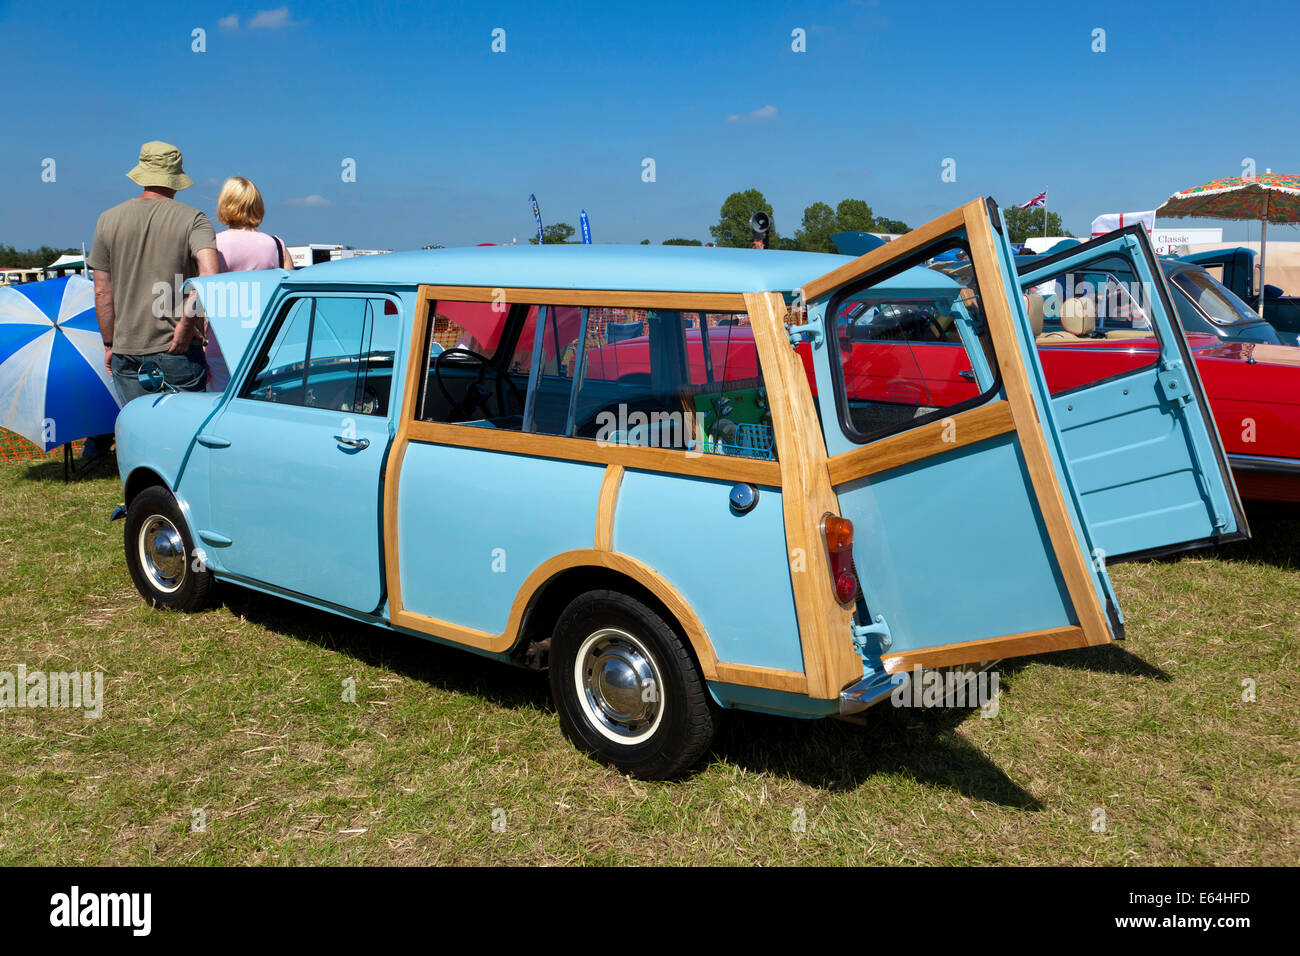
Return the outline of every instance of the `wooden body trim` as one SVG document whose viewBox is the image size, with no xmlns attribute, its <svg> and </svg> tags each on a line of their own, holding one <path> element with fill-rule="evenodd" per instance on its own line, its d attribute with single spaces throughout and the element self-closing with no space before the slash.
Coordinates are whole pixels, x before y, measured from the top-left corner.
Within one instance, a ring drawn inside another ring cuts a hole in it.
<svg viewBox="0 0 1300 956">
<path fill-rule="evenodd" d="M 595 532 L 595 548 L 601 551 L 612 551 L 614 523 L 618 497 L 625 468 L 621 465 L 611 465 L 606 468 L 598 499 Z"/>
<path fill-rule="evenodd" d="M 999 637 L 982 639 L 883 655 L 882 662 L 887 673 L 907 672 L 915 667 L 930 668 L 980 662 L 1081 647 L 1089 644 L 1082 629 L 1075 625 Z"/>
<path fill-rule="evenodd" d="M 836 487 L 858 479 L 906 465 L 1016 430 L 1008 401 L 997 400 L 983 406 L 956 414 L 885 438 L 831 458 L 828 463 L 831 483 Z"/>
<path fill-rule="evenodd" d="M 862 661 L 853 649 L 851 633 L 852 610 L 839 605 L 833 592 L 829 560 L 820 530 L 824 515 L 839 515 L 839 505 L 831 486 L 824 440 L 804 368 L 790 342 L 784 325 L 785 301 L 779 293 L 758 293 L 745 296 L 765 381 L 775 432 L 781 476 L 784 527 L 808 696 L 818 699 L 834 699 L 843 687 L 862 676 Z"/>
<path fill-rule="evenodd" d="M 781 471 L 777 462 L 686 451 L 609 443 L 601 444 L 594 440 L 509 431 L 458 424 L 411 421 L 408 428 L 408 438 L 415 441 L 607 465 L 615 465 L 667 473 L 752 483 L 771 487 L 781 484 Z"/>
<path fill-rule="evenodd" d="M 892 262 L 905 258 L 913 252 L 953 231 L 960 229 L 967 221 L 972 211 L 982 215 L 983 200 L 975 200 L 966 205 L 944 215 L 898 238 L 872 250 L 836 269 L 805 284 L 802 288 L 804 302 L 809 302 L 860 276 L 864 275 Z"/>
</svg>

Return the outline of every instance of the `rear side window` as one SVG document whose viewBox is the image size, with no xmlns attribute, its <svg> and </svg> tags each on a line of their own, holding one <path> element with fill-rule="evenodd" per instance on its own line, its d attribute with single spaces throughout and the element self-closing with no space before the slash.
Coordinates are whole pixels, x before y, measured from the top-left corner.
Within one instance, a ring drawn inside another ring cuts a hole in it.
<svg viewBox="0 0 1300 956">
<path fill-rule="evenodd" d="M 292 299 L 285 305 L 272 335 L 262 348 L 239 393 L 241 398 L 360 414 L 387 415 L 390 400 L 394 357 L 399 333 L 398 308 L 390 299 L 356 296 L 317 296 Z"/>
<path fill-rule="evenodd" d="M 701 453 L 772 459 L 776 457 L 773 429 L 752 330 L 746 314 L 569 305 L 501 305 L 435 302 L 419 418 L 431 421 Z"/>
<path fill-rule="evenodd" d="M 589 309 L 586 361 L 576 401 L 577 435 L 611 443 L 640 445 L 771 460 L 776 458 L 774 434 L 752 328 L 745 313 L 710 313 L 660 309 L 624 310 Z"/>
<path fill-rule="evenodd" d="M 842 291 L 829 302 L 826 322 L 834 328 L 839 362 L 833 363 L 843 430 L 850 439 L 862 444 L 928 422 L 986 399 L 996 389 L 996 363 L 983 312 L 981 296 L 969 263 L 969 253 L 962 241 L 949 241 Z M 955 266 L 929 262 L 929 257 L 956 252 L 959 257 Z"/>
</svg>

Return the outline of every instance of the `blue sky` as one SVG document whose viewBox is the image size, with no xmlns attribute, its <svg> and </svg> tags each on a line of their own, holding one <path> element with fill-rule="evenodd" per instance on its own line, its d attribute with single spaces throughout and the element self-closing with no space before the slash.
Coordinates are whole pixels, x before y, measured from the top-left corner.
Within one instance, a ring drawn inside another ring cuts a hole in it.
<svg viewBox="0 0 1300 956">
<path fill-rule="evenodd" d="M 0 2 L 0 62 L 5 66 L 7 118 L 0 142 L 0 242 L 24 247 L 89 245 L 98 212 L 138 191 L 124 176 L 144 140 L 162 139 L 180 146 L 197 185 L 178 197 L 213 214 L 219 185 L 228 174 L 250 176 L 267 197 L 267 228 L 289 239 L 391 248 L 525 239 L 535 231 L 526 197 L 535 191 L 545 220 L 574 223 L 586 207 L 597 243 L 685 236 L 705 240 L 727 193 L 756 186 L 773 203 L 778 231 L 792 233 L 808 203 L 862 197 L 880 213 L 917 225 L 981 194 L 1013 205 L 1049 187 L 1050 205 L 1078 235 L 1098 213 L 1151 209 L 1177 189 L 1241 171 L 1245 157 L 1279 172 L 1300 172 L 1300 130 L 1295 121 L 1294 15 L 1285 4 L 1084 2 L 1069 4 L 850 2 L 770 3 L 388 3 L 370 13 L 354 4 L 230 0 L 194 5 L 145 1 L 129 4 L 50 5 Z M 1232 239 L 1258 238 L 1258 224 L 1215 223 Z M 492 53 L 492 30 L 505 29 L 506 52 Z M 191 52 L 195 28 L 206 30 L 206 53 Z M 791 51 L 794 29 L 806 30 L 806 53 Z M 1296 227 L 1275 227 L 1270 237 L 1300 240 Z M 941 181 L 943 160 L 955 160 L 956 182 Z M 55 182 L 40 179 L 45 158 L 55 159 Z M 356 183 L 342 181 L 342 162 L 356 162 Z M 1105 30 L 1105 53 L 1091 51 L 1096 28 Z M 641 180 L 646 157 L 655 160 L 655 182 Z"/>
</svg>

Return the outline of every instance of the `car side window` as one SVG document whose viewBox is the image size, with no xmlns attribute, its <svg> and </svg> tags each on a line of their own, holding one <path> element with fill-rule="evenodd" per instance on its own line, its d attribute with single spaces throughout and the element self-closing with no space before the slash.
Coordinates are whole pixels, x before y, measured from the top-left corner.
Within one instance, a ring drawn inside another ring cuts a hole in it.
<svg viewBox="0 0 1300 956">
<path fill-rule="evenodd" d="M 964 243 L 938 250 L 926 250 L 926 255 L 964 253 L 953 267 L 950 259 L 913 257 L 880 279 L 853 285 L 830 301 L 827 314 L 833 318 L 838 347 L 837 386 L 843 431 L 852 440 L 862 444 L 929 421 L 989 398 L 995 385 L 996 363 L 978 288 Z"/>
<path fill-rule="evenodd" d="M 1025 304 L 1038 332 L 1036 339 L 1053 394 L 1087 386 L 1152 366 L 1158 361 L 1158 336 L 1149 313 L 1155 292 L 1137 279 L 1134 265 L 1126 255 L 1106 253 L 1088 262 L 1072 264 L 1056 274 L 1045 276 L 1025 293 Z"/>
<path fill-rule="evenodd" d="M 396 304 L 387 298 L 326 295 L 294 298 L 285 304 L 274 332 L 263 347 L 239 393 L 241 398 L 360 414 L 387 415 L 392 388 L 392 371 L 400 325 Z"/>
<path fill-rule="evenodd" d="M 698 452 L 776 459 L 772 424 L 752 330 L 745 314 L 568 305 L 514 305 L 507 321 L 503 312 L 490 313 L 491 303 L 435 303 L 419 415 L 422 420 Z M 461 342 L 470 336 L 491 350 L 485 353 L 442 344 L 451 334 L 441 322 L 443 316 L 456 321 Z"/>
</svg>

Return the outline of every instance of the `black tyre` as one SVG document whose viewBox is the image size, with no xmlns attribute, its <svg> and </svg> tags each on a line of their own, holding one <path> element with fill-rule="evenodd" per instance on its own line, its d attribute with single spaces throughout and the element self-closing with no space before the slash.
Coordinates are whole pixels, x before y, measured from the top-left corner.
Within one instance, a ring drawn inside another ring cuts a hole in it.
<svg viewBox="0 0 1300 956">
<path fill-rule="evenodd" d="M 551 690 L 564 734 L 579 748 L 626 773 L 645 779 L 666 779 L 684 772 L 707 750 L 713 738 L 716 722 L 714 706 L 693 658 L 680 636 L 654 610 L 622 593 L 602 590 L 589 592 L 575 599 L 561 614 L 552 639 L 549 660 Z"/>
<path fill-rule="evenodd" d="M 140 492 L 130 504 L 124 523 L 124 546 L 127 566 L 138 592 L 154 607 L 191 612 L 207 606 L 211 600 L 214 584 L 212 573 L 205 568 L 174 497 L 162 486 L 152 486 Z"/>
</svg>

